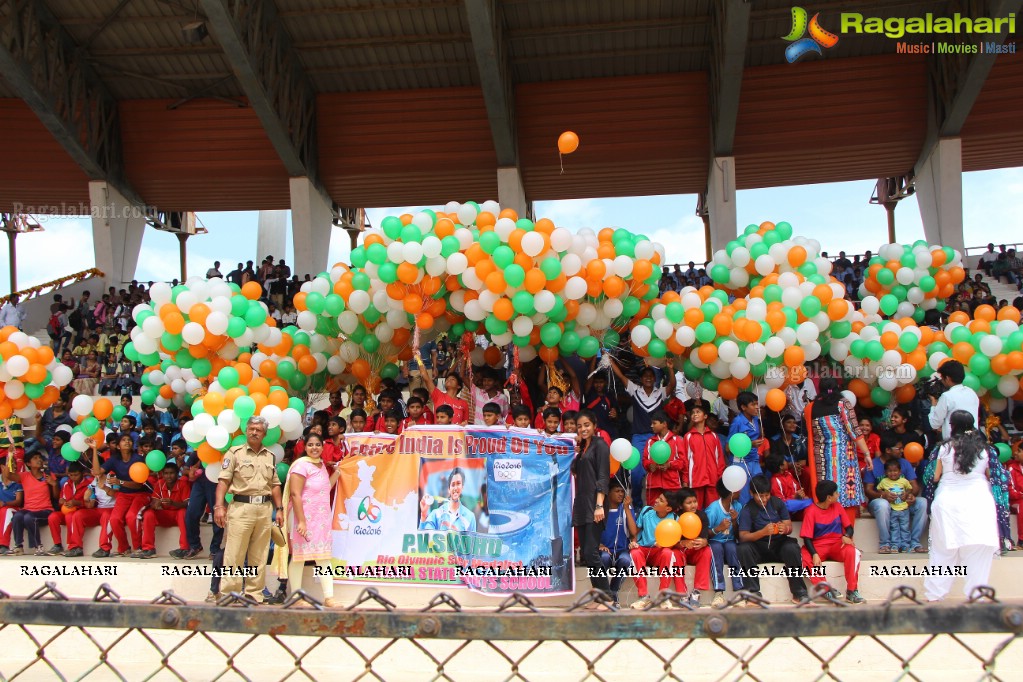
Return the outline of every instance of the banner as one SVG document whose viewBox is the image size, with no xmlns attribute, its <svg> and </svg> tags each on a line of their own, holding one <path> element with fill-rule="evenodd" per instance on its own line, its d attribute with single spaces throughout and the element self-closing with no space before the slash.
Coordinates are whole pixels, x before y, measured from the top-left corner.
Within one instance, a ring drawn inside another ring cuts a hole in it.
<svg viewBox="0 0 1023 682">
<path fill-rule="evenodd" d="M 345 436 L 353 455 L 341 462 L 333 516 L 333 573 L 336 580 L 412 585 L 465 586 L 482 593 L 552 595 L 574 592 L 570 469 L 576 447 L 573 439 L 561 436 L 549 437 L 534 430 L 498 427 L 414 426 L 399 436 L 363 433 Z"/>
</svg>

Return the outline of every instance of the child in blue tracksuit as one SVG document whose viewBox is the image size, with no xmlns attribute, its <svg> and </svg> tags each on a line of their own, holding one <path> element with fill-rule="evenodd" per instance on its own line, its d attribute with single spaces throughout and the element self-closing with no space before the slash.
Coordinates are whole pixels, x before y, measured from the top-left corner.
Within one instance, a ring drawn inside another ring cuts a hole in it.
<svg viewBox="0 0 1023 682">
<path fill-rule="evenodd" d="M 729 439 L 737 433 L 744 433 L 751 439 L 752 447 L 748 454 L 742 458 L 733 457 L 729 449 L 729 464 L 735 464 L 744 468 L 747 474 L 747 480 L 740 494 L 739 501 L 744 505 L 750 502 L 749 483 L 754 476 L 763 474 L 760 464 L 759 451 L 763 438 L 759 414 L 759 404 L 757 396 L 753 392 L 743 391 L 737 396 L 738 415 L 731 423 L 729 431 Z"/>
<path fill-rule="evenodd" d="M 722 608 L 726 602 L 724 595 L 725 586 L 724 575 L 725 563 L 735 571 L 740 568 L 737 540 L 737 519 L 743 505 L 738 501 L 739 493 L 729 491 L 720 479 L 715 486 L 719 499 L 710 504 L 705 511 L 712 534 L 709 543 L 713 556 L 713 588 L 715 592 L 711 607 Z M 743 582 L 740 575 L 732 575 L 731 580 L 733 591 L 737 592 L 743 589 Z"/>
<path fill-rule="evenodd" d="M 637 532 L 633 510 L 626 497 L 625 488 L 621 480 L 617 478 L 612 478 L 609 486 L 609 490 L 605 505 L 607 510 L 604 529 L 598 546 L 602 565 L 605 570 L 615 570 L 615 575 L 609 580 L 613 600 L 617 605 L 619 589 L 625 577 L 624 572 L 633 565 L 629 546 L 630 538 L 635 537 Z"/>
</svg>

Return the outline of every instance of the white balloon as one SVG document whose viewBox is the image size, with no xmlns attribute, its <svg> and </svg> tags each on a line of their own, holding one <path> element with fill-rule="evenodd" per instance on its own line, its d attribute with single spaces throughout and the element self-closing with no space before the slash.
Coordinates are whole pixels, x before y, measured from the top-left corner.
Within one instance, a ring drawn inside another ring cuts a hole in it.
<svg viewBox="0 0 1023 682">
<path fill-rule="evenodd" d="M 219 479 L 219 475 L 223 468 L 222 464 L 218 461 L 205 465 L 204 474 L 208 481 L 212 483 L 218 483 Z"/>
<path fill-rule="evenodd" d="M 86 395 L 77 395 L 72 402 L 72 408 L 80 415 L 87 415 L 93 410 L 93 397 Z"/>
<path fill-rule="evenodd" d="M 349 309 L 356 314 L 362 314 L 367 310 L 370 304 L 370 296 L 366 291 L 356 290 L 350 294 L 349 301 Z"/>
<path fill-rule="evenodd" d="M 275 443 L 267 448 L 274 456 L 275 465 L 283 461 L 285 455 L 285 451 L 283 446 L 279 443 Z"/>
<path fill-rule="evenodd" d="M 317 318 L 316 314 L 307 310 L 298 314 L 297 319 L 297 326 L 304 331 L 314 331 L 317 323 Z"/>
<path fill-rule="evenodd" d="M 755 261 L 754 266 L 759 275 L 765 276 L 771 273 L 777 264 L 775 262 L 769 255 L 765 254 L 758 257 Z"/>
<path fill-rule="evenodd" d="M 275 428 L 281 425 L 282 409 L 275 405 L 267 405 L 260 411 L 260 416 L 266 419 L 268 423 L 268 428 Z"/>
<path fill-rule="evenodd" d="M 624 278 L 629 276 L 632 272 L 634 263 L 633 259 L 624 255 L 616 257 L 613 262 L 613 268 L 614 274 Z"/>
<path fill-rule="evenodd" d="M 402 256 L 405 262 L 413 264 L 417 264 L 423 257 L 423 250 L 422 245 L 416 242 L 405 243 L 402 250 Z"/>
<path fill-rule="evenodd" d="M 587 302 L 580 305 L 576 320 L 579 325 L 588 326 L 595 322 L 597 316 L 597 311 L 594 305 L 588 302 Z"/>
<path fill-rule="evenodd" d="M 731 376 L 737 379 L 743 379 L 748 376 L 751 370 L 750 364 L 745 358 L 739 358 L 728 364 L 728 371 Z"/>
<path fill-rule="evenodd" d="M 534 307 L 538 313 L 545 313 L 550 312 L 556 304 L 556 299 L 554 294 L 547 290 L 542 290 L 534 296 Z"/>
<path fill-rule="evenodd" d="M 533 321 L 529 317 L 523 316 L 519 316 L 514 319 L 512 325 L 512 329 L 515 335 L 522 336 L 528 336 L 532 331 L 534 327 Z"/>
<path fill-rule="evenodd" d="M 733 341 L 729 339 L 725 339 L 718 348 L 718 355 L 720 359 L 729 364 L 738 359 L 740 351 L 738 345 Z"/>
<path fill-rule="evenodd" d="M 196 345 L 201 344 L 205 336 L 205 330 L 198 322 L 188 322 L 182 330 L 181 335 L 183 340 L 190 345 Z"/>
<path fill-rule="evenodd" d="M 610 450 L 611 457 L 620 462 L 625 462 L 631 456 L 632 450 L 632 445 L 630 441 L 624 438 L 618 438 L 611 443 Z"/>
<path fill-rule="evenodd" d="M 624 305 L 622 301 L 618 299 L 609 299 L 604 303 L 603 310 L 604 313 L 608 318 L 613 319 L 618 317 L 624 312 Z"/>
<path fill-rule="evenodd" d="M 196 295 L 190 291 L 187 290 L 180 293 L 177 297 L 175 303 L 181 312 L 187 314 L 194 305 L 199 302 Z"/>
<path fill-rule="evenodd" d="M 52 378 L 53 384 L 59 388 L 66 386 L 73 380 L 73 373 L 71 369 L 64 365 L 59 365 L 52 370 Z"/>
<path fill-rule="evenodd" d="M 292 431 L 301 427 L 302 423 L 302 416 L 296 409 L 289 407 L 282 411 L 281 418 L 281 429 L 287 431 Z"/>
<path fill-rule="evenodd" d="M 678 328 L 675 334 L 676 341 L 684 347 L 688 347 L 692 346 L 696 339 L 695 332 L 693 328 L 687 326 L 683 326 Z"/>
<path fill-rule="evenodd" d="M 471 204 L 463 204 L 457 209 L 457 214 L 460 224 L 467 226 L 472 225 L 475 221 L 478 214 L 476 207 Z"/>
<path fill-rule="evenodd" d="M 522 237 L 521 244 L 522 251 L 527 255 L 531 257 L 535 257 L 543 251 L 544 247 L 544 240 L 542 234 L 535 232 L 528 232 Z"/>
<path fill-rule="evenodd" d="M 6 363 L 6 369 L 13 377 L 19 377 L 25 374 L 29 369 L 30 364 L 27 358 L 22 355 L 13 355 Z"/>
<path fill-rule="evenodd" d="M 655 252 L 655 246 L 653 242 L 648 240 L 643 240 L 636 243 L 635 250 L 636 258 L 641 259 L 650 260 L 653 256 Z"/>
<path fill-rule="evenodd" d="M 735 465 L 731 465 L 726 468 L 722 474 L 722 484 L 731 492 L 737 492 L 743 489 L 748 478 L 745 470 L 741 466 Z"/>
<path fill-rule="evenodd" d="M 753 342 L 746 347 L 745 354 L 746 359 L 752 364 L 759 364 L 765 360 L 767 356 L 767 351 L 765 346 L 758 342 Z"/>
<path fill-rule="evenodd" d="M 193 430 L 198 439 L 205 438 L 208 432 L 215 424 L 214 417 L 207 413 L 200 413 L 194 417 L 190 423 L 193 425 Z"/>
<path fill-rule="evenodd" d="M 876 314 L 880 309 L 880 303 L 878 299 L 871 295 L 862 299 L 860 307 L 863 312 L 869 314 Z"/>
<path fill-rule="evenodd" d="M 8 381 L 4 386 L 4 392 L 7 397 L 13 400 L 20 398 L 25 393 L 24 384 L 21 380 L 13 379 L 15 380 Z M 82 398 L 87 396 L 78 396 Z"/>
<path fill-rule="evenodd" d="M 773 336 L 766 340 L 764 345 L 768 356 L 772 358 L 778 358 L 783 354 L 786 346 L 785 342 L 779 336 Z"/>
<path fill-rule="evenodd" d="M 551 234 L 551 245 L 554 250 L 559 252 L 563 252 L 570 248 L 572 244 L 572 235 L 570 231 L 564 228 L 558 227 Z"/>
<path fill-rule="evenodd" d="M 466 271 L 468 265 L 468 261 L 466 257 L 463 253 L 457 252 L 450 255 L 447 259 L 447 267 L 450 274 L 455 275 L 459 275 Z"/>
<path fill-rule="evenodd" d="M 586 280 L 578 276 L 567 279 L 564 289 L 564 296 L 570 300 L 576 300 L 580 299 L 586 294 L 587 288 Z"/>
<path fill-rule="evenodd" d="M 997 387 L 1000 393 L 1009 397 L 1013 396 L 1019 389 L 1019 382 L 1017 377 L 1013 376 L 1003 376 L 998 382 Z"/>
<path fill-rule="evenodd" d="M 896 272 L 896 280 L 903 285 L 908 285 L 914 281 L 914 272 L 911 268 L 905 267 L 901 267 Z"/>
<path fill-rule="evenodd" d="M 986 335 L 981 338 L 979 346 L 982 353 L 988 357 L 993 357 L 1001 353 L 1002 347 L 1002 341 L 1000 337 L 995 335 Z M 1011 393 L 1014 394 L 1016 390 Z"/>
<path fill-rule="evenodd" d="M 650 342 L 652 335 L 650 329 L 643 325 L 638 325 L 632 329 L 631 336 L 631 340 L 636 346 L 641 348 L 646 346 Z"/>
<path fill-rule="evenodd" d="M 218 425 L 214 425 L 208 429 L 205 437 L 208 444 L 212 447 L 221 450 L 229 444 L 230 436 L 225 428 Z"/>
<path fill-rule="evenodd" d="M 751 259 L 751 254 L 745 247 L 739 246 L 734 249 L 731 255 L 732 264 L 740 268 L 745 268 Z"/>
<path fill-rule="evenodd" d="M 654 327 L 654 333 L 660 340 L 665 341 L 670 338 L 674 330 L 673 325 L 666 319 L 660 319 L 655 322 Z"/>
<path fill-rule="evenodd" d="M 816 341 L 820 331 L 813 322 L 807 321 L 799 325 L 796 331 L 796 338 L 801 345 L 807 345 Z"/>
<path fill-rule="evenodd" d="M 223 312 L 217 311 L 210 313 L 207 317 L 205 324 L 207 329 L 211 334 L 222 335 L 226 333 L 229 325 L 229 316 Z"/>
<path fill-rule="evenodd" d="M 150 298 L 155 307 L 158 308 L 164 304 L 169 303 L 172 297 L 172 289 L 168 283 L 164 282 L 154 282 L 149 291 Z"/>
<path fill-rule="evenodd" d="M 165 330 L 163 322 L 157 315 L 149 316 L 143 323 L 142 328 L 144 334 L 148 337 L 154 339 L 159 339 Z"/>
<path fill-rule="evenodd" d="M 76 432 L 71 434 L 69 441 L 73 449 L 79 452 L 83 452 L 88 446 L 86 442 L 87 436 L 81 432 Z"/>
<path fill-rule="evenodd" d="M 582 269 L 582 262 L 578 255 L 570 253 L 562 257 L 561 261 L 562 271 L 566 277 L 571 277 L 577 274 Z"/>
</svg>

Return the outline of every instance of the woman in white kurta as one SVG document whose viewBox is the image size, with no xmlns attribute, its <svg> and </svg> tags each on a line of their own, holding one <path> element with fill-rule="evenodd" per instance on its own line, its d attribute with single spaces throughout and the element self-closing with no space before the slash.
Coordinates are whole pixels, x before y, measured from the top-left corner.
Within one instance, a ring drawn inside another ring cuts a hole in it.
<svg viewBox="0 0 1023 682">
<path fill-rule="evenodd" d="M 950 591 L 954 578 L 954 567 L 965 566 L 964 594 L 968 597 L 976 586 L 988 584 L 992 559 L 998 550 L 998 534 L 995 504 L 987 477 L 988 466 L 986 437 L 974 426 L 974 418 L 969 412 L 958 410 L 950 417 L 951 439 L 939 446 L 938 461 L 934 477 L 938 485 L 933 504 L 930 526 L 930 545 L 929 566 L 932 570 L 942 568 L 939 575 L 928 575 L 923 583 L 928 601 L 940 601 Z"/>
</svg>

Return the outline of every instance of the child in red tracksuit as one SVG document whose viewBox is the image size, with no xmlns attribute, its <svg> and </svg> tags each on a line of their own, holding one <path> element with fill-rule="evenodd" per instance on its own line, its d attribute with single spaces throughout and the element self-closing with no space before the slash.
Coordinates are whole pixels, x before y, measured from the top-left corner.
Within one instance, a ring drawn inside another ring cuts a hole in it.
<svg viewBox="0 0 1023 682">
<path fill-rule="evenodd" d="M 685 566 L 680 550 L 658 546 L 656 542 L 656 526 L 665 519 L 677 519 L 676 511 L 677 505 L 676 495 L 672 493 L 670 497 L 660 493 L 651 506 L 644 507 L 636 517 L 637 535 L 629 544 L 633 567 L 638 572 L 635 578 L 639 599 L 629 606 L 634 609 L 646 609 L 652 602 L 648 594 L 647 578 L 642 573 L 648 566 L 666 570 L 670 566 Z M 666 573 L 661 575 L 659 587 L 662 591 L 668 589 L 670 580 Z"/>
<path fill-rule="evenodd" d="M 677 547 L 683 559 L 682 566 L 691 565 L 695 566 L 694 588 L 688 595 L 688 604 L 694 608 L 700 607 L 700 593 L 711 589 L 711 577 L 713 553 L 709 545 L 711 530 L 707 516 L 699 507 L 697 493 L 691 488 L 683 488 L 675 494 L 680 500 L 680 514 L 693 513 L 697 515 L 701 524 L 700 534 L 694 539 L 683 538 Z M 683 594 L 687 592 L 684 576 L 676 580 L 676 591 Z"/>
<path fill-rule="evenodd" d="M 155 557 L 155 527 L 179 527 L 179 547 L 183 550 L 189 550 L 190 546 L 187 539 L 186 522 L 186 512 L 191 490 L 191 486 L 187 478 L 179 477 L 179 469 L 176 463 L 168 462 L 161 472 L 161 477 L 155 484 L 149 508 L 145 509 L 142 516 L 142 548 L 136 557 L 146 559 Z"/>
<path fill-rule="evenodd" d="M 1019 517 L 1023 504 L 1023 441 L 1015 444 L 1011 459 L 1005 465 L 1009 478 L 1009 497 L 1010 511 L 1017 514 L 1017 548 L 1023 549 L 1023 523 L 1020 523 Z"/>
<path fill-rule="evenodd" d="M 688 411 L 691 427 L 682 439 L 682 455 L 688 462 L 688 484 L 696 493 L 699 508 L 705 509 L 718 498 L 716 486 L 726 466 L 725 455 L 717 434 L 706 426 L 706 422 L 709 411 L 709 402 L 701 400 L 693 402 Z"/>
<path fill-rule="evenodd" d="M 681 440 L 670 429 L 667 415 L 662 411 L 658 410 L 651 415 L 651 428 L 654 435 L 646 443 L 642 457 L 642 465 L 648 473 L 646 480 L 648 504 L 652 505 L 659 495 L 672 491 L 678 491 L 688 482 L 683 479 L 688 475 L 688 463 L 681 449 Z M 669 447 L 669 459 L 663 464 L 656 463 L 651 457 L 651 446 L 662 441 Z"/>
<path fill-rule="evenodd" d="M 838 503 L 837 483 L 823 479 L 815 488 L 817 502 L 806 509 L 800 532 L 804 545 L 801 552 L 803 565 L 807 570 L 820 566 L 824 560 L 843 561 L 847 585 L 846 601 L 854 604 L 866 601 L 858 592 L 858 572 L 861 554 L 853 542 L 853 526 L 849 521 L 844 510 Z M 833 589 L 825 595 L 828 600 L 837 603 L 841 596 L 839 590 Z M 816 585 L 825 581 L 825 576 L 811 574 L 811 582 Z"/>
<path fill-rule="evenodd" d="M 86 497 L 91 479 L 85 479 L 85 467 L 78 462 L 73 462 L 68 465 L 67 474 L 68 480 L 62 487 L 59 498 L 60 511 L 52 512 L 47 520 L 54 544 L 47 553 L 52 556 L 61 554 L 65 552 L 61 539 L 60 525 L 67 525 L 69 529 L 68 536 L 69 549 L 74 548 L 70 531 L 72 518 L 74 514 L 86 508 Z"/>
</svg>

